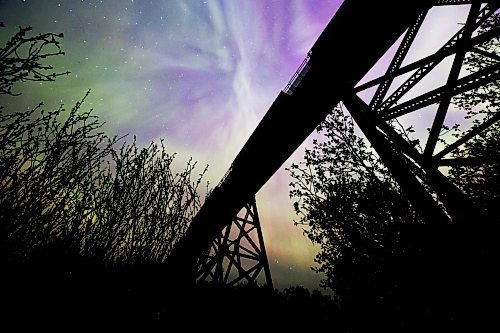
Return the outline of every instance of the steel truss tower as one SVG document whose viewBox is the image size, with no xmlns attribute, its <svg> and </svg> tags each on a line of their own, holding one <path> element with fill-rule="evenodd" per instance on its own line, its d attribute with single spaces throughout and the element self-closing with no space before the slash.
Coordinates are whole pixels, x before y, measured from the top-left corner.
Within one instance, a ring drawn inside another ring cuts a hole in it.
<svg viewBox="0 0 500 333">
<path fill-rule="evenodd" d="M 498 163 L 499 157 L 448 158 L 449 154 L 500 119 L 500 110 L 440 151 L 435 152 L 440 133 L 451 101 L 455 95 L 492 84 L 498 84 L 500 69 L 499 56 L 481 49 L 480 45 L 500 35 L 499 27 L 477 34 L 477 28 L 498 9 L 499 1 L 414 0 L 402 2 L 386 0 L 375 1 L 345 0 L 316 42 L 284 91 L 280 93 L 235 159 L 223 180 L 212 192 L 192 222 L 185 237 L 180 241 L 170 258 L 170 264 L 178 283 L 207 279 L 223 284 L 232 284 L 242 280 L 255 281 L 258 272 L 264 272 L 269 284 L 270 275 L 254 201 L 248 202 L 331 111 L 339 102 L 343 102 L 419 214 L 429 221 L 437 223 L 468 223 L 480 219 L 481 214 L 437 167 L 481 163 Z M 435 53 L 407 65 L 404 60 L 429 10 L 434 6 L 459 5 L 470 4 L 470 12 L 464 27 Z M 397 118 L 433 104 L 439 104 L 424 150 L 420 151 L 393 127 L 392 121 Z M 442 86 L 404 101 L 403 97 L 448 56 L 453 56 L 453 61 L 446 83 Z M 403 39 L 385 74 L 361 85 L 357 85 L 389 48 L 403 35 Z M 461 76 L 462 65 L 467 52 L 475 52 L 488 59 L 488 64 L 477 71 Z M 243 240 L 250 242 L 244 225 L 256 228 L 258 242 L 255 247 L 243 244 Z M 376 90 L 371 100 L 367 103 L 357 95 L 368 88 Z M 253 257 L 257 268 L 243 268 L 241 262 L 247 256 Z M 235 218 L 242 207 L 246 208 L 253 220 Z M 406 74 L 410 76 L 394 90 L 392 86 L 395 79 Z"/>
<path fill-rule="evenodd" d="M 265 284 L 271 288 L 273 288 L 272 280 L 264 244 L 260 221 L 255 200 L 255 198 L 248 203 L 233 220 L 231 224 L 223 229 L 218 237 L 213 242 L 211 247 L 204 255 L 199 258 L 198 274 L 197 279 L 198 282 L 211 282 L 218 285 L 231 286 L 241 282 L 244 282 L 252 284 L 256 282 L 260 273 L 264 273 Z"/>
</svg>

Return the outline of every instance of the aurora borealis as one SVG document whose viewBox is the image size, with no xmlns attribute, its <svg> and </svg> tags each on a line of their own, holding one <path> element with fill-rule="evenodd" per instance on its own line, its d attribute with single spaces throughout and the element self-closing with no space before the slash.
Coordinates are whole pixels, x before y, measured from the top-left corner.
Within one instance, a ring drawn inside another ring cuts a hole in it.
<svg viewBox="0 0 500 333">
<path fill-rule="evenodd" d="M 201 165 L 210 164 L 207 178 L 212 184 L 216 184 L 279 92 L 286 84 L 340 4 L 338 0 L 248 1 L 175 1 L 171 0 L 141 1 L 120 0 L 116 1 L 0 1 L 0 19 L 7 26 L 0 31 L 3 41 L 20 26 L 32 26 L 35 32 L 64 32 L 62 47 L 66 55 L 50 62 L 57 70 L 72 72 L 69 76 L 59 78 L 55 83 L 31 84 L 17 88 L 24 93 L 22 97 L 4 102 L 8 107 L 22 109 L 44 101 L 48 108 L 64 103 L 69 107 L 90 88 L 92 92 L 86 104 L 106 123 L 105 128 L 109 135 L 135 134 L 139 143 L 145 144 L 163 137 L 170 151 L 178 153 L 179 164 L 191 156 Z M 294 215 L 288 195 L 286 172 L 281 171 L 258 193 L 257 202 L 274 279 L 277 286 L 299 284 L 315 287 L 320 278 L 310 268 L 315 251 L 300 230 L 292 224 Z"/>
<path fill-rule="evenodd" d="M 92 1 L 82 0 L 51 1 L 47 0 L 0 0 L 0 19 L 6 26 L 0 33 L 2 42 L 20 26 L 32 26 L 35 32 L 63 32 L 62 48 L 67 54 L 51 62 L 61 72 L 68 70 L 72 73 L 52 83 L 33 83 L 17 88 L 25 94 L 20 98 L 6 98 L 5 105 L 13 110 L 34 106 L 43 100 L 49 109 L 63 103 L 69 107 L 82 97 L 89 88 L 93 90 L 86 104 L 106 123 L 105 128 L 109 135 L 135 135 L 142 146 L 164 137 L 170 152 L 177 152 L 180 164 L 191 157 L 198 162 L 201 170 L 206 163 L 210 165 L 207 177 L 213 186 L 217 183 L 280 91 L 286 84 L 343 0 L 155 0 L 151 1 L 127 0 Z M 316 288 L 321 277 L 311 271 L 315 250 L 299 228 L 293 225 L 294 214 L 288 194 L 289 179 L 283 167 L 256 196 L 274 281 L 278 288 L 298 284 Z M 301 158 L 303 151 L 300 147 L 291 159 Z M 440 41 L 454 31 L 448 29 Z M 422 44 L 421 51 L 432 47 Z"/>
</svg>

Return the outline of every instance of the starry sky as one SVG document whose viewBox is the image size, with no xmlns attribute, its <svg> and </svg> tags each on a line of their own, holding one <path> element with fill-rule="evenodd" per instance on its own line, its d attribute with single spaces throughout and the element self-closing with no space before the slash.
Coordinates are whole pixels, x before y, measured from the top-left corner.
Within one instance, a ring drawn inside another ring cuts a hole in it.
<svg viewBox="0 0 500 333">
<path fill-rule="evenodd" d="M 44 0 L 0 0 L 0 19 L 7 27 L 0 30 L 2 42 L 20 26 L 32 25 L 35 32 L 63 32 L 65 37 L 61 43 L 66 55 L 50 62 L 61 71 L 69 70 L 71 74 L 53 83 L 31 83 L 22 87 L 24 94 L 21 98 L 3 100 L 8 107 L 21 109 L 35 105 L 43 100 L 48 107 L 64 103 L 71 106 L 91 88 L 92 92 L 87 104 L 105 123 L 107 134 L 136 134 L 139 143 L 143 145 L 163 137 L 172 153 L 177 151 L 179 166 L 192 156 L 201 166 L 210 165 L 207 178 L 212 184 L 218 183 L 241 148 L 278 94 L 285 86 L 319 35 L 341 4 L 343 0 L 143 0 L 115 0 L 99 1 L 77 0 L 56 1 Z M 293 223 L 294 215 L 291 201 L 288 197 L 288 184 L 291 180 L 284 170 L 280 170 L 257 195 L 257 202 L 275 286 L 282 287 L 299 284 L 316 289 L 321 277 L 310 270 L 317 250 Z M 462 22 L 467 10 L 456 5 L 456 15 L 444 15 L 436 12 L 431 20 L 449 28 L 431 31 L 437 44 L 458 29 L 457 20 Z M 435 44 L 417 40 L 415 49 L 408 56 L 416 59 L 430 53 Z M 368 75 L 367 79 L 383 72 L 390 60 L 390 51 Z M 303 156 L 303 144 L 282 168 Z"/>
</svg>

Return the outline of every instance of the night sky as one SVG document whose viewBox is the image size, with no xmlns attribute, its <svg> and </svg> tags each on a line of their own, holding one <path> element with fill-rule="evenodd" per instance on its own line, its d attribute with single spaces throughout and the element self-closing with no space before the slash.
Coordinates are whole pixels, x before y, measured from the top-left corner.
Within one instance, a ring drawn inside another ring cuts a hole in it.
<svg viewBox="0 0 500 333">
<path fill-rule="evenodd" d="M 25 94 L 18 99 L 2 98 L 2 102 L 7 108 L 21 110 L 44 101 L 48 109 L 64 103 L 69 107 L 84 95 L 87 89 L 93 89 L 85 107 L 91 108 L 106 122 L 105 129 L 109 135 L 135 134 L 141 146 L 163 137 L 170 151 L 178 153 L 179 166 L 192 156 L 199 164 L 201 170 L 206 164 L 210 165 L 207 178 L 214 185 L 219 181 L 236 155 L 278 94 L 285 86 L 319 35 L 341 4 L 342 0 L 162 0 L 150 1 L 126 0 L 89 1 L 8 0 L 0 2 L 0 20 L 8 27 L 0 30 L 2 42 L 21 26 L 31 25 L 35 32 L 64 32 L 62 47 L 67 55 L 50 62 L 62 72 L 68 70 L 72 73 L 52 83 L 32 83 L 20 88 Z M 256 196 L 274 282 L 279 287 L 298 284 L 316 288 L 321 277 L 310 270 L 316 250 L 293 223 L 294 215 L 288 191 L 289 176 L 281 169 Z M 428 54 L 458 29 L 465 18 L 468 6 L 454 6 L 453 13 L 445 14 L 442 8 L 432 12 L 422 30 L 434 37 L 418 40 L 408 57 L 409 61 Z M 379 74 L 386 68 L 390 57 L 385 57 L 367 77 Z M 302 146 L 282 169 L 303 155 Z M 436 76 L 423 84 L 426 89 L 437 83 Z M 436 72 L 447 70 L 445 62 Z M 419 112 L 414 117 L 425 119 Z M 419 120 L 423 128 L 427 122 Z"/>
</svg>

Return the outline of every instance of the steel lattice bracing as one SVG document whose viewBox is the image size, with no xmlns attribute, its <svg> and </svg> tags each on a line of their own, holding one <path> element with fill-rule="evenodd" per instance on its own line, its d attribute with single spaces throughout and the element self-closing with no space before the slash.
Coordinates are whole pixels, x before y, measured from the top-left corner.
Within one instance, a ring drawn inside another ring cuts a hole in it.
<svg viewBox="0 0 500 333">
<path fill-rule="evenodd" d="M 470 33 L 479 27 L 494 11 L 493 5 L 487 4 L 479 13 L 475 14 L 476 19 L 461 29 L 446 43 L 435 53 L 435 58 L 431 59 L 423 64 L 419 65 L 418 69 L 395 91 L 383 101 L 382 105 L 377 103 L 376 110 L 386 110 L 397 102 L 406 93 L 419 82 L 439 64 L 445 57 L 456 53 L 458 49 L 463 49 L 464 46 L 468 45 L 471 47 L 476 44 L 471 39 Z M 386 74 L 388 75 L 397 73 L 403 60 L 407 53 L 410 43 L 405 42 L 409 40 L 413 41 L 416 34 L 421 26 L 422 22 L 425 17 L 425 12 L 419 18 L 418 22 L 412 26 L 406 34 L 405 39 L 399 48 L 389 69 Z M 380 86 L 386 88 L 374 97 L 377 102 L 386 94 L 392 79 L 389 78 L 382 81 Z M 478 43 L 485 40 L 479 37 L 474 39 Z"/>
<path fill-rule="evenodd" d="M 342 100 L 416 208 L 430 220 L 445 222 L 460 215 L 460 207 L 468 207 L 468 203 L 458 189 L 451 184 L 436 168 L 442 161 L 443 153 L 432 154 L 436 143 L 431 139 L 424 153 L 419 152 L 391 126 L 390 120 L 427 105 L 441 101 L 443 105 L 431 132 L 437 132 L 450 99 L 454 95 L 498 80 L 498 64 L 464 77 L 456 76 L 463 52 L 499 35 L 497 29 L 480 35 L 470 35 L 484 20 L 496 10 L 498 1 L 485 1 L 486 7 L 479 1 L 414 1 L 396 2 L 387 0 L 377 1 L 346 0 L 320 36 L 285 91 L 281 92 L 237 156 L 222 181 L 213 191 L 191 224 L 186 236 L 179 244 L 171 258 L 171 266 L 183 272 L 188 272 L 192 279 L 197 275 L 195 268 L 201 253 L 205 253 L 216 239 L 220 239 L 222 231 L 230 225 L 240 209 L 245 205 L 321 122 L 338 103 Z M 453 38 L 434 54 L 410 64 L 403 65 L 403 61 L 429 9 L 436 5 L 472 4 L 472 9 L 468 22 Z M 403 103 L 398 104 L 399 100 L 443 59 L 455 54 L 456 63 L 445 87 L 441 87 Z M 386 74 L 354 88 L 361 79 L 406 30 L 406 35 Z M 443 193 L 451 209 L 445 213 L 428 191 L 424 182 L 430 183 L 436 192 Z M 413 71 L 411 77 L 388 97 L 388 90 L 394 78 Z M 377 91 L 373 100 L 366 104 L 356 93 L 376 86 Z M 477 128 L 465 135 L 471 137 Z"/>
<path fill-rule="evenodd" d="M 220 285 L 224 285 L 231 286 L 241 282 L 252 283 L 256 282 L 259 274 L 263 274 L 267 286 L 273 286 L 262 233 L 260 221 L 255 200 L 250 201 L 233 220 L 231 224 L 223 229 L 220 235 L 213 242 L 210 248 L 199 260 L 197 279 L 198 282 L 211 282 Z"/>
<path fill-rule="evenodd" d="M 345 104 L 369 140 L 385 162 L 390 164 L 389 158 L 398 158 L 400 165 L 406 165 L 409 171 L 408 176 L 413 180 L 406 180 L 406 186 L 415 189 L 415 184 L 421 183 L 430 187 L 446 205 L 445 210 L 448 216 L 441 216 L 445 221 L 449 218 L 454 221 L 468 223 L 472 221 L 481 221 L 481 215 L 462 194 L 438 169 L 439 166 L 462 165 L 471 165 L 489 163 L 500 163 L 500 155 L 468 158 L 446 158 L 447 155 L 456 150 L 500 119 L 500 111 L 486 117 L 453 142 L 447 142 L 446 146 L 439 151 L 435 151 L 453 97 L 461 93 L 500 82 L 500 55 L 480 50 L 479 46 L 500 35 L 500 31 L 498 26 L 474 35 L 475 31 L 498 10 L 498 2 L 482 2 L 468 1 L 471 5 L 466 22 L 460 30 L 434 54 L 410 64 L 401 67 L 408 48 L 404 41 L 412 39 L 422 24 L 420 20 L 410 27 L 397 51 L 391 64 L 384 75 L 356 88 L 343 99 Z M 437 110 L 434 115 L 428 114 L 433 120 L 423 151 L 418 151 L 414 145 L 392 126 L 392 121 L 431 105 L 437 105 Z M 448 56 L 453 55 L 453 61 L 446 82 L 441 86 L 402 102 L 404 96 Z M 467 53 L 476 52 L 490 59 L 482 68 L 473 73 L 459 76 L 464 67 L 464 60 Z M 388 87 L 395 78 L 411 71 L 415 71 L 402 84 L 394 88 L 392 93 L 388 94 Z M 363 101 L 357 94 L 361 91 L 379 86 L 370 102 Z M 383 151 L 391 148 L 390 156 L 385 156 Z M 424 194 L 429 195 L 425 190 L 419 190 Z M 394 167 L 388 169 L 397 172 Z M 423 204 L 422 208 L 430 206 Z M 423 200 L 419 193 L 419 200 Z M 434 207 L 437 213 L 439 208 Z"/>
</svg>

